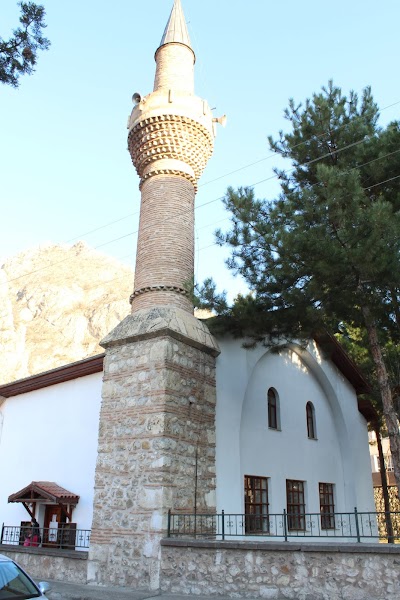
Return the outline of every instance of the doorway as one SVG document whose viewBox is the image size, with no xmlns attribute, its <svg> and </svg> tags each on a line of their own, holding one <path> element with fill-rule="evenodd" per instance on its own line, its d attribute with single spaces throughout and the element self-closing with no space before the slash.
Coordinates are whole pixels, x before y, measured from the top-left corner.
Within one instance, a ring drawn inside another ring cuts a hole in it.
<svg viewBox="0 0 400 600">
<path fill-rule="evenodd" d="M 65 513 L 59 505 L 47 505 L 46 507 L 44 520 L 43 545 L 50 547 L 55 546 L 59 546 L 60 542 L 60 535 L 63 525 L 66 521 L 66 517 Z"/>
</svg>

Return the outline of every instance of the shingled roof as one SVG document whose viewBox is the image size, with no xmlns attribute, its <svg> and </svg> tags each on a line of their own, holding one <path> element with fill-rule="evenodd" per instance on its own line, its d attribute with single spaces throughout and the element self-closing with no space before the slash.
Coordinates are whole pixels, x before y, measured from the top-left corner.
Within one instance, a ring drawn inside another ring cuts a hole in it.
<svg viewBox="0 0 400 600">
<path fill-rule="evenodd" d="M 79 501 L 79 496 L 58 485 L 57 483 L 45 481 L 37 482 L 33 481 L 27 486 L 21 490 L 13 494 L 8 497 L 8 502 L 48 502 L 56 504 L 77 504 Z"/>
</svg>

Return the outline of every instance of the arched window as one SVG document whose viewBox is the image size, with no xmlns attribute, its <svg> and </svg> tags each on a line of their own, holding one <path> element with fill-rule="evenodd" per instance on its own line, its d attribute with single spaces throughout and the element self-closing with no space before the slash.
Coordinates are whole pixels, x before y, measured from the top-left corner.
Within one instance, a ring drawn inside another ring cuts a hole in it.
<svg viewBox="0 0 400 600">
<path fill-rule="evenodd" d="M 307 402 L 306 407 L 306 412 L 307 428 L 308 438 L 311 439 L 316 439 L 315 415 L 315 412 L 313 404 L 311 402 Z"/>
<path fill-rule="evenodd" d="M 272 429 L 276 429 L 276 430 L 280 428 L 279 417 L 279 403 L 278 396 L 276 392 L 273 388 L 269 388 L 268 393 L 268 427 Z"/>
</svg>

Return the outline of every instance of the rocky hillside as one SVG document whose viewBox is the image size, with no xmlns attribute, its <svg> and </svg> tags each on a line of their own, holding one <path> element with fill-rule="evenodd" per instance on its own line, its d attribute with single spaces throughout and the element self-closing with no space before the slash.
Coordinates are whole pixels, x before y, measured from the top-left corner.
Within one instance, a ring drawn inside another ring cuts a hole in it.
<svg viewBox="0 0 400 600">
<path fill-rule="evenodd" d="M 48 245 L 24 252 L 7 260 L 0 266 L 0 353 L 1 359 L 0 384 L 22 378 L 97 354 L 104 350 L 97 343 L 130 312 L 129 297 L 133 288 L 133 273 L 131 269 L 79 242 L 75 246 L 59 245 Z"/>
</svg>

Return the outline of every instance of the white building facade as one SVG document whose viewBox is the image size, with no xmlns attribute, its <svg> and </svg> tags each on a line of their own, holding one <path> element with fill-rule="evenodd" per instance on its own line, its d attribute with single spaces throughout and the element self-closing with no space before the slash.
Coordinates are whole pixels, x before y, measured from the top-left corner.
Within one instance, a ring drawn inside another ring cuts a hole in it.
<svg viewBox="0 0 400 600">
<path fill-rule="evenodd" d="M 292 504 L 297 504 L 303 512 L 318 514 L 329 507 L 330 512 L 344 513 L 353 512 L 355 507 L 361 511 L 375 511 L 374 504 L 369 454 L 366 412 L 359 406 L 354 387 L 333 362 L 324 358 L 321 350 L 314 341 L 306 349 L 296 346 L 275 352 L 262 347 L 245 351 L 237 340 L 219 340 L 221 354 L 217 360 L 217 408 L 216 412 L 217 450 L 217 512 L 248 513 L 254 494 L 253 487 L 264 490 L 263 513 L 277 514 L 296 509 Z M 289 501 L 294 494 L 296 503 Z"/>
<path fill-rule="evenodd" d="M 349 380 L 331 359 L 324 358 L 321 349 L 314 340 L 307 349 L 296 346 L 275 352 L 261 346 L 252 350 L 244 349 L 240 341 L 227 338 L 218 340 L 222 352 L 217 359 L 216 382 L 217 403 L 216 414 L 216 511 L 248 516 L 247 529 L 242 527 L 238 534 L 262 533 L 263 526 L 257 515 L 274 515 L 293 510 L 301 516 L 293 525 L 303 526 L 301 515 L 329 510 L 336 513 L 349 513 L 355 510 L 373 512 L 374 508 L 367 426 L 368 409 L 359 406 L 354 385 L 360 385 L 356 370 L 351 370 L 353 382 Z M 101 356 L 1 387 L 2 400 L 0 411 L 0 469 L 2 482 L 0 496 L 0 525 L 17 526 L 31 518 L 22 503 L 8 502 L 8 497 L 32 482 L 53 482 L 80 497 L 71 515 L 78 530 L 90 530 L 92 525 L 95 470 L 102 382 Z M 35 515 L 41 527 L 48 527 L 52 502 L 37 501 Z M 193 459 L 193 494 L 195 486 L 195 464 Z M 264 533 L 278 535 L 278 531 L 269 532 L 264 523 Z M 274 530 L 275 524 L 271 516 L 270 525 Z"/>
<path fill-rule="evenodd" d="M 67 512 L 71 510 L 71 520 L 61 511 L 59 503 L 50 498 L 39 499 L 35 504 L 28 504 L 42 528 L 48 528 L 50 523 L 75 522 L 79 530 L 90 530 L 93 516 L 93 490 L 96 459 L 102 379 L 102 356 L 100 356 L 4 386 L 0 395 L 0 469 L 2 482 L 0 496 L 0 525 L 18 526 L 23 522 L 30 521 L 31 517 L 21 502 L 8 502 L 9 496 L 25 488 L 33 482 L 52 482 L 80 499 L 71 506 L 66 506 Z M 87 374 L 79 376 L 82 372 Z"/>
</svg>

